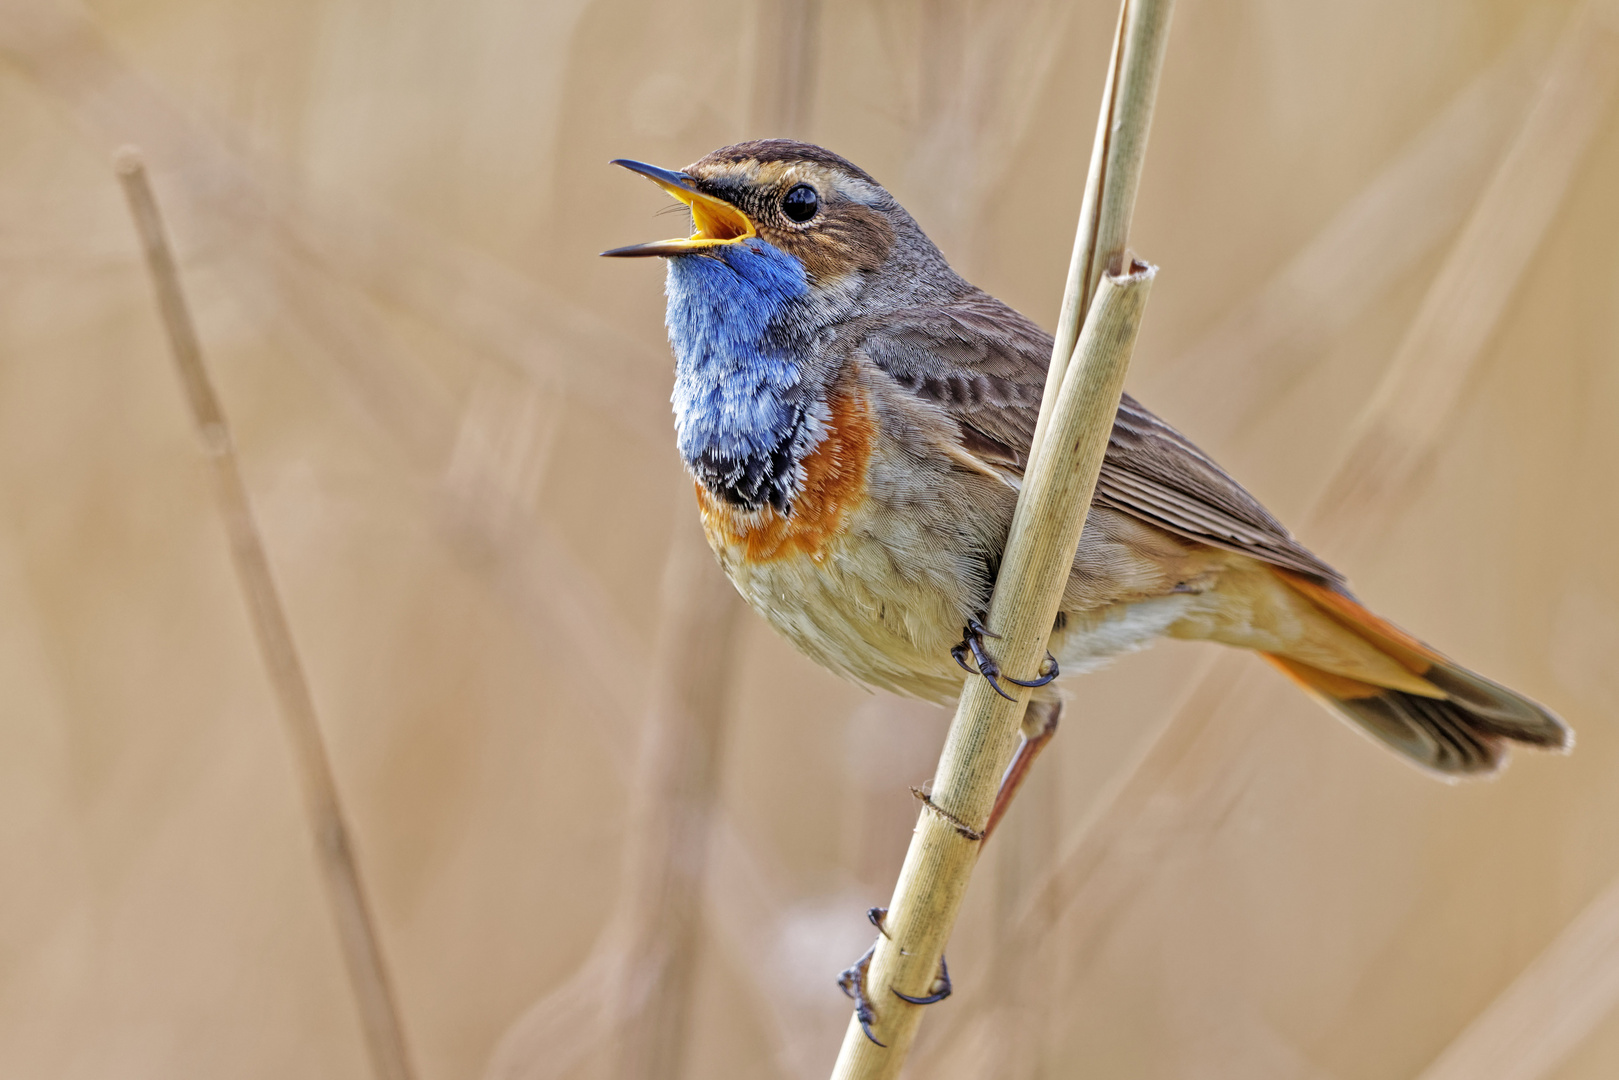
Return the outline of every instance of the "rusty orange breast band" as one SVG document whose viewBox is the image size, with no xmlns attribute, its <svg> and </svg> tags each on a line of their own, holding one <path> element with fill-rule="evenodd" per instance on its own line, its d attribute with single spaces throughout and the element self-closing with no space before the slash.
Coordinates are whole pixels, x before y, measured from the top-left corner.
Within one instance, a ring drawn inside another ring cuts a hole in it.
<svg viewBox="0 0 1619 1080">
<path fill-rule="evenodd" d="M 843 530 L 849 514 L 864 500 L 868 465 L 876 436 L 876 422 L 865 389 L 847 384 L 837 387 L 830 398 L 826 437 L 801 463 L 804 475 L 802 488 L 786 516 L 770 505 L 757 510 L 743 510 L 713 495 L 699 483 L 695 488 L 706 532 L 713 544 L 740 549 L 745 561 L 761 563 L 804 555 L 818 562 L 826 556 L 829 542 Z"/>
</svg>

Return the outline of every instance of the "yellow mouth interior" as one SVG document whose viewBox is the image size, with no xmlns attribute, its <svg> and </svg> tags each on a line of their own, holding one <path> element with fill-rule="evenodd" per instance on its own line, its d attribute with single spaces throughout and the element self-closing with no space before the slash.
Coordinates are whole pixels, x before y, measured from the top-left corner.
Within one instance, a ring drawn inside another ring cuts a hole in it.
<svg viewBox="0 0 1619 1080">
<path fill-rule="evenodd" d="M 672 246 L 687 250 L 739 242 L 757 235 L 757 230 L 747 215 L 726 201 L 654 179 L 666 191 L 689 207 L 693 216 L 694 233 L 688 238 L 663 242 L 667 246 Z"/>
<path fill-rule="evenodd" d="M 691 207 L 695 231 L 689 242 L 728 243 L 736 242 L 756 235 L 756 230 L 749 218 L 731 204 L 704 196 L 680 191 L 679 196 Z"/>
</svg>

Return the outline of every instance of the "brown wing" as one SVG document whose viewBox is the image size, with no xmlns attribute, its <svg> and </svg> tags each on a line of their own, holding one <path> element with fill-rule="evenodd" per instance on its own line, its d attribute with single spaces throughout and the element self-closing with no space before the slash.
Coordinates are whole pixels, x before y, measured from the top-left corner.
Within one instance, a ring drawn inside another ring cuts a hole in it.
<svg viewBox="0 0 1619 1080">
<path fill-rule="evenodd" d="M 959 423 L 964 449 L 989 463 L 1021 475 L 1036 420 L 1053 339 L 1036 325 L 985 293 L 975 292 L 943 306 L 914 308 L 865 325 L 858 350 L 903 387 L 938 406 Z M 1264 507 L 1191 442 L 1126 394 L 1121 401 L 1097 487 L 1095 500 L 1170 531 L 1217 547 L 1243 553 L 1341 588 L 1343 577 L 1301 545 Z"/>
</svg>

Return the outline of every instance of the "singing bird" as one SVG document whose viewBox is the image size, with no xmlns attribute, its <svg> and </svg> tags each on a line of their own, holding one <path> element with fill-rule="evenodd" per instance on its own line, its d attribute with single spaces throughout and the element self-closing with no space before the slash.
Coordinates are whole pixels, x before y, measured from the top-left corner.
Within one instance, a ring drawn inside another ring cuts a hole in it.
<svg viewBox="0 0 1619 1080">
<path fill-rule="evenodd" d="M 1513 743 L 1562 750 L 1571 746 L 1571 730 L 1548 709 L 1461 666 L 1363 607 L 1338 571 L 1313 554 L 1211 458 L 1127 394 L 1123 396 L 1049 646 L 1054 662 L 1020 680 L 998 671 L 981 625 L 1004 548 L 1040 403 L 1053 338 L 1036 324 L 958 276 L 909 214 L 866 172 L 823 147 L 768 139 L 723 147 L 679 172 L 620 159 L 691 209 L 692 236 L 605 251 L 604 255 L 666 258 L 667 330 L 677 364 L 673 400 L 678 447 L 693 479 L 707 537 L 726 573 L 751 606 L 810 658 L 861 683 L 944 703 L 958 696 L 968 650 L 992 681 L 1037 685 L 1024 725 L 1023 762 L 1051 735 L 1060 705 L 1050 675 L 1082 672 L 1161 637 L 1206 640 L 1256 651 L 1355 726 L 1425 769 L 1447 777 L 1493 773 Z"/>
</svg>

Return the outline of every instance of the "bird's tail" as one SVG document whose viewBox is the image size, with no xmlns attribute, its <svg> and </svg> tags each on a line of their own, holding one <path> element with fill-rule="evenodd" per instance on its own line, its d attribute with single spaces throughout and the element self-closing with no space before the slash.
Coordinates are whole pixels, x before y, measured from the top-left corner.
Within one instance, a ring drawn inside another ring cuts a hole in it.
<svg viewBox="0 0 1619 1080">
<path fill-rule="evenodd" d="M 1266 657 L 1318 698 L 1380 740 L 1422 766 L 1446 775 L 1489 774 L 1505 764 L 1512 741 L 1565 752 L 1573 745 L 1573 732 L 1559 717 L 1541 705 L 1460 666 L 1335 590 L 1288 571 L 1272 571 L 1329 616 L 1436 689 L 1435 697 L 1392 688 L 1329 672 L 1289 657 L 1266 653 Z"/>
</svg>

